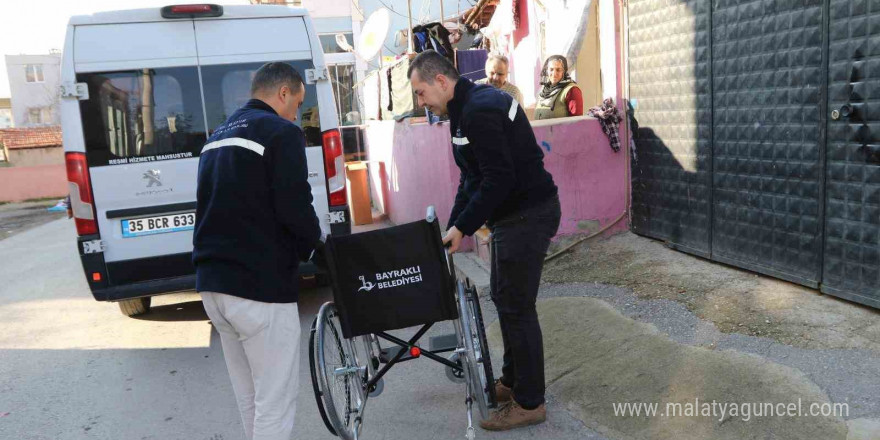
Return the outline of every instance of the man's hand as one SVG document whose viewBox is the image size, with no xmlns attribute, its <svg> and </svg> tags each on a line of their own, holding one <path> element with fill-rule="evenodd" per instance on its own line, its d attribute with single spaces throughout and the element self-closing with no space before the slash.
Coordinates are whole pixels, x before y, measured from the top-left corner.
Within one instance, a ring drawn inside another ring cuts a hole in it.
<svg viewBox="0 0 880 440">
<path fill-rule="evenodd" d="M 317 266 L 322 269 L 327 269 L 327 262 L 325 250 L 325 245 L 323 240 L 317 242 L 314 250 L 311 257 L 311 261 Z"/>
<path fill-rule="evenodd" d="M 449 242 L 448 253 L 455 253 L 458 249 L 460 245 L 463 235 L 461 231 L 456 228 L 458 227 L 452 226 L 447 232 L 445 237 L 443 239 L 443 244 L 445 245 Z"/>
</svg>

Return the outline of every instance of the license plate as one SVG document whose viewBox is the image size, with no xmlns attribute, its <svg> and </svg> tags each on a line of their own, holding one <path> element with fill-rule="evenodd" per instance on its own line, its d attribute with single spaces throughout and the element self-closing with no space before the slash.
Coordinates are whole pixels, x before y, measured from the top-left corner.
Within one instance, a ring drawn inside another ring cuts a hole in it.
<svg viewBox="0 0 880 440">
<path fill-rule="evenodd" d="M 328 223 L 332 224 L 345 223 L 345 211 L 336 211 L 328 213 Z"/>
<path fill-rule="evenodd" d="M 145 218 L 122 220 L 122 234 L 124 238 L 128 238 L 149 235 L 190 230 L 194 229 L 195 217 L 195 213 L 185 213 Z"/>
</svg>

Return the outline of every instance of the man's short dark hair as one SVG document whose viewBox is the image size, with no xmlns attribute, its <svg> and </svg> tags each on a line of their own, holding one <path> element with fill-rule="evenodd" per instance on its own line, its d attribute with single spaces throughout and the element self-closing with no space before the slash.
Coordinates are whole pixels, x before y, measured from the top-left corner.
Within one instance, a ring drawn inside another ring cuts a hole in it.
<svg viewBox="0 0 880 440">
<path fill-rule="evenodd" d="M 418 71 L 421 80 L 429 84 L 433 84 L 434 78 L 439 74 L 444 75 L 454 81 L 459 80 L 459 73 L 452 63 L 444 56 L 433 50 L 426 50 L 415 57 L 410 64 L 407 74 L 410 79 L 414 71 Z"/>
<path fill-rule="evenodd" d="M 298 93 L 304 87 L 302 78 L 298 71 L 289 64 L 281 62 L 271 62 L 263 65 L 256 73 L 252 81 L 251 88 L 252 97 L 262 91 L 274 91 L 283 86 L 288 86 L 293 93 Z"/>
</svg>

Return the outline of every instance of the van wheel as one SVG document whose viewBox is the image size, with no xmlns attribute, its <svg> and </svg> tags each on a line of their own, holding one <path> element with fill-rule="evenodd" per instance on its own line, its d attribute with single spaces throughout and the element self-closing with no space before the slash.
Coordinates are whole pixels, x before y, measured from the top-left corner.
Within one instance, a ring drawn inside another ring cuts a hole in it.
<svg viewBox="0 0 880 440">
<path fill-rule="evenodd" d="M 151 302 L 151 297 L 142 297 L 140 298 L 136 298 L 124 300 L 118 302 L 121 312 L 127 316 L 132 316 L 144 314 L 149 311 Z"/>
</svg>

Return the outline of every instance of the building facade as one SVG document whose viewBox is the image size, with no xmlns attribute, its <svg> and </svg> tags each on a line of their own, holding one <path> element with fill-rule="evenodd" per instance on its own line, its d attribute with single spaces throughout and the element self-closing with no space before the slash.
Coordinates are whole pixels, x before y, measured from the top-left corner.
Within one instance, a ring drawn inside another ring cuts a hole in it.
<svg viewBox="0 0 880 440">
<path fill-rule="evenodd" d="M 56 53 L 44 55 L 6 55 L 5 59 L 10 85 L 12 122 L 15 127 L 40 127 L 60 124 L 60 116 L 57 111 L 59 99 L 61 53 Z"/>
<path fill-rule="evenodd" d="M 323 48 L 336 100 L 340 125 L 352 125 L 360 122 L 359 100 L 354 86 L 365 74 L 366 64 L 349 51 L 355 44 L 360 35 L 360 29 L 364 19 L 360 11 L 357 0 L 251 0 L 252 4 L 279 5 L 305 8 L 309 11 Z M 340 46 L 337 42 L 337 34 L 346 40 L 347 46 Z"/>
<path fill-rule="evenodd" d="M 27 167 L 53 165 L 64 165 L 64 154 L 62 146 L 61 126 L 48 126 L 46 127 L 16 128 L 0 129 L 0 162 L 3 166 L 22 167 Z"/>
<path fill-rule="evenodd" d="M 0 98 L 0 129 L 10 128 L 14 127 L 11 99 L 9 98 Z"/>
</svg>

